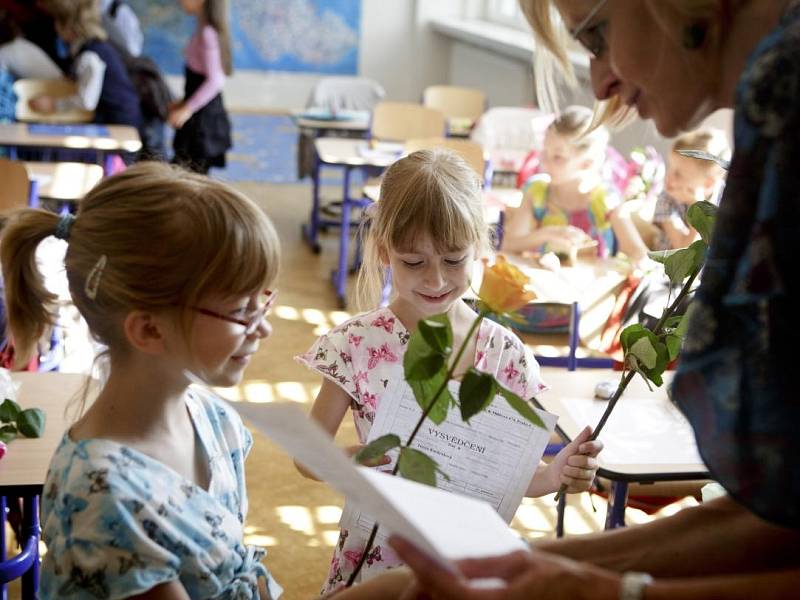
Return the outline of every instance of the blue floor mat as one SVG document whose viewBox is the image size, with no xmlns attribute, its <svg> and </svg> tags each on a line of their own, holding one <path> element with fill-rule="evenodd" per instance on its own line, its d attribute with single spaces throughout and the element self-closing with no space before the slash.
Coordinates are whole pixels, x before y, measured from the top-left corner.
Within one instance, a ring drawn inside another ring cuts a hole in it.
<svg viewBox="0 0 800 600">
<path fill-rule="evenodd" d="M 233 148 L 227 153 L 227 167 L 215 172 L 229 181 L 250 181 L 274 183 L 294 183 L 298 181 L 297 172 L 297 150 L 298 130 L 290 117 L 277 115 L 265 115 L 231 114 L 233 130 Z"/>
</svg>

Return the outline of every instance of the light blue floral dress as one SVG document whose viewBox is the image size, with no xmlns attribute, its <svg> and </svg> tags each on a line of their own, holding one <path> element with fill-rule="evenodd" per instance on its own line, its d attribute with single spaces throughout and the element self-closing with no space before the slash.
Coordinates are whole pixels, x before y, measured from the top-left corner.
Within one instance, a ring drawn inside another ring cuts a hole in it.
<svg viewBox="0 0 800 600">
<path fill-rule="evenodd" d="M 163 464 L 138 451 L 109 440 L 95 439 L 73 441 L 65 434 L 51 462 L 44 489 L 42 509 L 43 537 L 48 549 L 42 565 L 41 597 L 97 598 L 114 599 L 140 594 L 162 583 L 179 579 L 191 598 L 259 599 L 257 578 L 265 577 L 272 599 L 278 598 L 282 591 L 261 563 L 265 550 L 243 544 L 243 524 L 248 507 L 243 462 L 252 445 L 252 437 L 235 412 L 207 391 L 189 390 L 185 399 L 198 439 L 208 456 L 210 472 L 209 491 L 202 489 Z"/>
</svg>

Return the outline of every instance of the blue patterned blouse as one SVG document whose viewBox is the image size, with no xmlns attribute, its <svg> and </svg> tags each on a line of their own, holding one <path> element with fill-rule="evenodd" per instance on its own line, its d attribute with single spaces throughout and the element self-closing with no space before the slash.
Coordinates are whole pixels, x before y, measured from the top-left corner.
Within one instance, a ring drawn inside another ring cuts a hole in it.
<svg viewBox="0 0 800 600">
<path fill-rule="evenodd" d="M 257 578 L 265 577 L 274 600 L 282 592 L 261 563 L 265 550 L 243 544 L 243 524 L 248 507 L 243 464 L 253 439 L 235 412 L 207 391 L 190 390 L 185 398 L 198 438 L 209 458 L 211 481 L 207 492 L 163 464 L 131 448 L 103 439 L 72 441 L 66 433 L 52 460 L 45 485 L 42 509 L 43 538 L 48 548 L 42 567 L 41 592 L 43 598 L 116 599 L 142 593 L 159 584 L 179 579 L 191 598 L 258 599 Z"/>
<path fill-rule="evenodd" d="M 700 451 L 712 474 L 736 500 L 767 520 L 789 527 L 800 528 L 800 400 L 797 347 L 800 340 L 800 278 L 796 275 L 800 253 L 800 7 L 795 3 L 785 14 L 776 28 L 754 49 L 737 89 L 734 132 L 735 150 L 720 207 L 711 248 L 697 296 L 690 309 L 689 329 L 672 394 L 694 426 Z"/>
</svg>

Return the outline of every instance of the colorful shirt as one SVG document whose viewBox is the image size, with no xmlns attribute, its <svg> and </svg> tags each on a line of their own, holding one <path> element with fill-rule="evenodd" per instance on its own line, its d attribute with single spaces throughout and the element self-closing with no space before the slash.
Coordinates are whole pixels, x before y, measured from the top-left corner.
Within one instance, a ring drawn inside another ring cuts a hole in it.
<svg viewBox="0 0 800 600">
<path fill-rule="evenodd" d="M 389 308 L 382 308 L 355 317 L 320 337 L 306 353 L 297 357 L 299 362 L 317 371 L 341 387 L 352 399 L 351 407 L 360 443 L 366 443 L 382 395 L 390 383 L 404 378 L 402 361 L 411 334 Z M 539 367 L 529 349 L 512 333 L 494 321 L 483 319 L 478 331 L 474 366 L 481 371 L 493 375 L 498 382 L 522 397 L 528 398 L 547 388 L 540 379 Z M 344 529 L 340 533 L 323 592 L 332 591 L 346 582 L 363 552 L 367 539 L 358 532 Z M 362 582 L 384 570 L 402 564 L 389 547 L 375 544 L 360 574 Z"/>
<path fill-rule="evenodd" d="M 796 376 L 797 342 L 800 337 L 800 279 L 793 274 L 800 251 L 800 168 L 800 6 L 795 2 L 772 32 L 762 39 L 750 57 L 737 87 L 734 120 L 734 152 L 701 285 L 690 308 L 689 328 L 672 394 L 693 424 L 700 452 L 711 473 L 737 501 L 765 519 L 784 526 L 800 528 L 800 436 L 796 433 L 800 415 Z"/>
<path fill-rule="evenodd" d="M 589 195 L 589 206 L 584 210 L 566 211 L 549 201 L 549 179 L 546 175 L 538 174 L 530 178 L 522 187 L 524 197 L 530 200 L 536 222 L 538 227 L 572 225 L 586 232 L 590 237 L 598 242 L 597 250 L 600 257 L 607 257 L 614 246 L 614 236 L 608 216 L 610 212 L 619 202 L 609 190 L 601 186 L 594 188 Z"/>
<path fill-rule="evenodd" d="M 102 438 L 73 441 L 65 434 L 52 460 L 45 483 L 42 508 L 43 538 L 48 548 L 42 564 L 41 589 L 42 598 L 115 599 L 140 594 L 160 584 L 178 579 L 192 599 L 221 598 L 241 600 L 259 600 L 257 578 L 265 577 L 273 599 L 280 597 L 281 589 L 260 562 L 266 551 L 243 543 L 243 526 L 248 507 L 243 465 L 253 440 L 236 413 L 208 392 L 193 390 L 186 393 L 186 403 L 197 437 L 208 458 L 210 473 L 209 491 L 204 490 L 160 462 L 132 448 Z"/>
</svg>

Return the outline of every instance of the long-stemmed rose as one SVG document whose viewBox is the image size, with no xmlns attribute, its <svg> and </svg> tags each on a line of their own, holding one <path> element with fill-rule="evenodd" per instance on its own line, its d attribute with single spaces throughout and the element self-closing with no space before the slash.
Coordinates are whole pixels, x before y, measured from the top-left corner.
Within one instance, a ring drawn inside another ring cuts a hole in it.
<svg viewBox="0 0 800 600">
<path fill-rule="evenodd" d="M 499 254 L 491 266 L 485 259 L 483 279 L 478 294 L 478 313 L 462 343 L 452 360 L 452 330 L 447 316 L 442 314 L 421 320 L 412 334 L 404 358 L 404 374 L 423 412 L 404 445 L 396 434 L 384 435 L 367 445 L 356 456 L 356 460 L 366 465 L 395 448 L 399 448 L 399 455 L 392 473 L 432 486 L 436 486 L 438 467 L 436 461 L 420 450 L 410 447 L 426 418 L 439 425 L 447 416 L 449 408 L 455 404 L 459 405 L 462 418 L 465 422 L 489 406 L 494 397 L 499 394 L 521 415 L 537 426 L 544 425 L 529 403 L 498 383 L 493 376 L 471 367 L 461 377 L 458 401 L 453 398 L 446 385 L 454 376 L 454 371 L 482 320 L 489 315 L 508 316 L 535 298 L 535 294 L 525 288 L 529 278 Z M 378 527 L 375 523 L 360 558 L 347 582 L 348 588 L 354 582 L 371 550 Z"/>
</svg>

